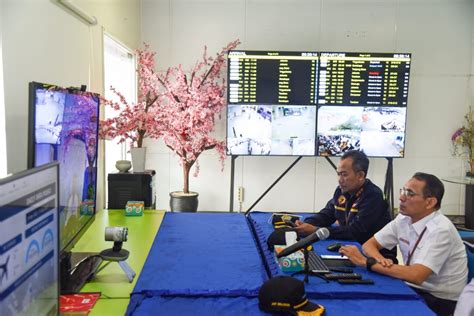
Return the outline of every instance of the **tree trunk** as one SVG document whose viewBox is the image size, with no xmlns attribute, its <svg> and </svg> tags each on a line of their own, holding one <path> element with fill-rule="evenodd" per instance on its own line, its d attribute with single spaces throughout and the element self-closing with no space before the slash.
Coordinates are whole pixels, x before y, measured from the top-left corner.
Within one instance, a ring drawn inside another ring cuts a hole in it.
<svg viewBox="0 0 474 316">
<path fill-rule="evenodd" d="M 189 193 L 189 174 L 191 166 L 190 164 L 184 162 L 183 167 L 184 184 L 183 191 L 185 193 Z"/>
<path fill-rule="evenodd" d="M 143 139 L 139 136 L 137 140 L 137 148 L 141 148 L 142 147 L 142 143 Z"/>
<path fill-rule="evenodd" d="M 138 130 L 137 145 L 138 148 L 141 148 L 143 143 L 143 140 L 145 132 L 144 130 Z"/>
</svg>

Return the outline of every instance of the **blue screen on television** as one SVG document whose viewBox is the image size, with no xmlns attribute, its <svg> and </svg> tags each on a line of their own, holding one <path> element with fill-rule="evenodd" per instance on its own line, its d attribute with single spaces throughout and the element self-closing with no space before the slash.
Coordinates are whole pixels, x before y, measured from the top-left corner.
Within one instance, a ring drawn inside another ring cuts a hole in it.
<svg viewBox="0 0 474 316">
<path fill-rule="evenodd" d="M 58 161 L 60 165 L 60 190 L 59 194 L 60 210 L 60 241 L 61 249 L 67 246 L 95 213 L 95 206 L 97 179 L 97 158 L 99 99 L 97 94 L 81 91 L 77 89 L 67 89 L 34 82 L 30 84 L 30 114 L 29 167 L 39 166 L 54 161 Z"/>
</svg>

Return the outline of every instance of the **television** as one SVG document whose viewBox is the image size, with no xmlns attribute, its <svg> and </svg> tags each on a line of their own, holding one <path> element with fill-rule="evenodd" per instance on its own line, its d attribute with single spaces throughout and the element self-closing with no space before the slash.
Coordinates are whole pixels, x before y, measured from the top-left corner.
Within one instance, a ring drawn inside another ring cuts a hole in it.
<svg viewBox="0 0 474 316">
<path fill-rule="evenodd" d="M 16 315 L 59 315 L 59 209 L 59 178 L 58 163 L 50 163 L 39 167 L 16 173 L 0 179 L 0 311 L 3 316 Z"/>
<path fill-rule="evenodd" d="M 65 256 L 65 260 L 69 260 L 69 252 L 82 234 L 94 219 L 96 199 L 97 177 L 98 125 L 100 99 L 99 95 L 85 91 L 85 88 L 65 88 L 37 82 L 31 82 L 29 86 L 29 114 L 28 167 L 30 168 L 54 161 L 60 162 L 59 175 L 61 183 L 61 189 L 59 193 L 59 217 L 60 231 L 59 238 L 61 257 Z"/>
<path fill-rule="evenodd" d="M 369 157 L 403 157 L 405 152 L 406 113 L 411 54 L 394 53 L 296 52 L 268 51 L 248 51 L 232 50 L 228 52 L 227 111 L 226 150 L 228 155 L 269 156 L 339 156 L 350 150 L 363 150 Z"/>
</svg>

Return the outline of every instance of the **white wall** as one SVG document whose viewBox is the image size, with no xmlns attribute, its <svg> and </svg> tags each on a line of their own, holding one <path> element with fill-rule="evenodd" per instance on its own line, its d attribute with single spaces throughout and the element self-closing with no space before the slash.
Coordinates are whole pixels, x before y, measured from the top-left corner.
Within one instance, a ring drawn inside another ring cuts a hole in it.
<svg viewBox="0 0 474 316">
<path fill-rule="evenodd" d="M 157 67 L 161 69 L 180 63 L 189 68 L 201 55 L 203 46 L 208 45 L 210 52 L 215 52 L 230 41 L 240 37 L 240 49 L 283 50 L 330 50 L 384 52 L 409 52 L 413 54 L 409 97 L 406 151 L 406 158 L 394 160 L 394 177 L 395 197 L 398 202 L 398 189 L 416 171 L 435 173 L 438 177 L 464 175 L 466 166 L 462 160 L 452 157 L 450 137 L 454 130 L 461 125 L 472 98 L 474 8 L 472 0 L 226 0 L 142 0 L 141 13 L 141 31 L 142 41 L 148 42 L 157 53 Z M 337 184 L 334 171 L 323 158 L 304 158 L 255 208 L 259 210 L 277 210 L 310 211 L 320 209 L 328 200 Z M 239 157 L 236 161 L 236 187 L 241 186 L 245 188 L 244 210 L 251 205 L 295 158 L 281 157 Z M 223 173 L 213 152 L 205 152 L 201 160 L 201 175 L 191 179 L 190 189 L 200 193 L 200 210 L 225 211 L 229 209 L 230 160 L 228 159 Z M 168 209 L 168 192 L 182 189 L 182 173 L 177 160 L 160 142 L 148 140 L 147 168 L 157 170 L 158 207 Z M 446 193 L 443 210 L 448 214 L 464 214 L 464 188 L 460 185 L 446 183 Z M 386 164 L 385 159 L 371 159 L 369 175 L 379 186 L 383 187 Z M 225 121 L 220 120 L 217 133 L 223 140 L 225 136 Z M 239 208 L 235 201 L 234 210 Z"/>
<path fill-rule="evenodd" d="M 1 13 L 5 92 L 7 145 L 8 151 L 8 172 L 15 172 L 25 169 L 27 165 L 28 95 L 28 82 L 36 81 L 64 86 L 79 86 L 85 83 L 90 91 L 103 94 L 102 33 L 104 29 L 115 37 L 128 45 L 133 49 L 137 48 L 140 42 L 139 30 L 140 8 L 139 0 L 109 0 L 105 1 L 77 0 L 72 1 L 89 14 L 97 17 L 99 25 L 90 26 L 52 1 L 48 0 L 1 0 L 3 5 Z M 99 189 L 98 194 L 101 201 L 103 192 Z M 99 185 L 103 188 L 103 177 L 99 181 Z"/>
<path fill-rule="evenodd" d="M 133 49 L 146 40 L 157 53 L 159 69 L 180 63 L 189 68 L 201 55 L 203 46 L 208 45 L 210 52 L 215 52 L 233 39 L 241 38 L 240 49 L 299 50 L 335 50 L 389 52 L 396 51 L 413 53 L 408 112 L 406 158 L 394 161 L 395 189 L 399 188 L 413 172 L 420 170 L 443 176 L 462 175 L 466 166 L 461 159 L 451 157 L 450 135 L 461 124 L 474 94 L 473 75 L 474 11 L 472 0 L 216 0 L 73 0 L 81 7 L 100 21 L 98 26 L 88 26 L 49 0 L 2 0 L 1 22 L 4 69 L 8 158 L 8 172 L 14 172 L 26 168 L 28 82 L 35 80 L 65 86 L 87 84 L 92 91 L 102 93 L 102 28 Z M 322 158 L 304 158 L 255 208 L 263 210 L 313 211 L 323 206 L 337 184 L 332 167 Z M 236 161 L 236 185 L 245 187 L 244 210 L 249 207 L 295 158 L 239 157 Z M 222 173 L 214 152 L 205 152 L 201 160 L 201 175 L 191 179 L 191 189 L 200 192 L 200 210 L 226 211 L 229 206 L 230 158 Z M 147 140 L 148 151 L 147 168 L 157 170 L 156 182 L 158 207 L 168 209 L 168 192 L 182 189 L 182 173 L 177 160 L 159 141 Z M 459 185 L 446 183 L 445 212 L 449 214 L 463 214 L 464 189 Z M 383 186 L 386 163 L 383 159 L 371 159 L 370 176 L 378 185 Z M 218 122 L 217 135 L 223 139 L 225 135 L 225 121 Z M 233 209 L 239 209 L 236 201 Z"/>
</svg>

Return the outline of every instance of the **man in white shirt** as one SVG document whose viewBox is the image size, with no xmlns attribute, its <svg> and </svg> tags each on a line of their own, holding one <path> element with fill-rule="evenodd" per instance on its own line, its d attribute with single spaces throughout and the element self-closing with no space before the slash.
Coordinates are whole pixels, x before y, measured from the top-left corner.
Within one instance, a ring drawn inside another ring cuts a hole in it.
<svg viewBox="0 0 474 316">
<path fill-rule="evenodd" d="M 441 181 L 433 175 L 422 173 L 416 173 L 405 185 L 400 191 L 400 204 L 399 215 L 378 232 L 362 246 L 366 257 L 354 246 L 342 246 L 339 253 L 346 255 L 354 264 L 367 267 L 368 271 L 373 271 L 403 280 L 425 299 L 428 306 L 439 315 L 453 315 L 458 297 L 467 282 L 468 271 L 466 250 L 454 225 L 439 211 L 444 193 L 444 187 Z M 380 253 L 378 249 L 389 248 L 399 245 L 405 265 L 394 264 L 392 260 L 384 258 Z"/>
</svg>

